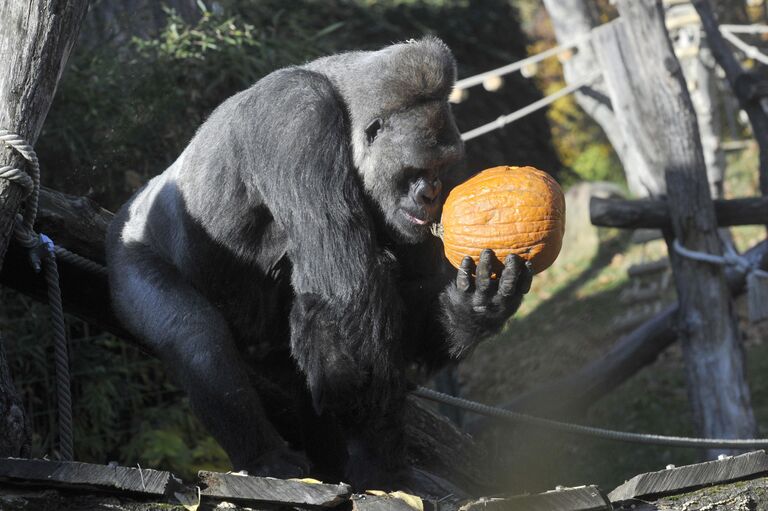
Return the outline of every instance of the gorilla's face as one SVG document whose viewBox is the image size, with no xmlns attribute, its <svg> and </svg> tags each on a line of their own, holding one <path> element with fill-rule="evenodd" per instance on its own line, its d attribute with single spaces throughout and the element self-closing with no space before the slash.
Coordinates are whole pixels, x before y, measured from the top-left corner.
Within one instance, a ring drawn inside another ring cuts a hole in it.
<svg viewBox="0 0 768 511">
<path fill-rule="evenodd" d="M 393 45 L 376 52 L 350 52 L 313 61 L 304 67 L 325 74 L 334 84 L 349 116 L 351 144 L 355 167 L 362 179 L 366 194 L 375 207 L 391 238 L 411 243 L 420 241 L 428 235 L 431 224 L 439 219 L 443 193 L 442 177 L 463 160 L 464 149 L 447 100 L 455 79 L 456 72 L 455 61 L 448 47 L 437 38 L 427 37 L 420 40 Z"/>
<path fill-rule="evenodd" d="M 429 234 L 431 225 L 439 220 L 443 198 L 443 177 L 463 162 L 464 148 L 446 97 L 422 98 L 405 109 L 370 119 L 363 131 L 364 157 L 359 160 L 359 168 L 366 191 L 371 199 L 376 203 L 391 238 L 410 243 L 421 241 Z"/>
</svg>

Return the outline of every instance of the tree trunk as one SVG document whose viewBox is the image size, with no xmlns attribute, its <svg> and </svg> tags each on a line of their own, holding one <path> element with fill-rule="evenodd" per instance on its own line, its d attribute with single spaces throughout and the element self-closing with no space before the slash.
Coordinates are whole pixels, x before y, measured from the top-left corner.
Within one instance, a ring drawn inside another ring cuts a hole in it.
<svg viewBox="0 0 768 511">
<path fill-rule="evenodd" d="M 720 143 L 721 138 L 720 99 L 718 93 L 716 69 L 716 63 L 708 46 L 707 40 L 702 34 L 700 23 L 693 5 L 666 1 L 666 25 L 685 78 L 697 118 L 711 194 L 716 198 L 722 198 L 724 192 L 725 156 Z"/>
<path fill-rule="evenodd" d="M 582 109 L 600 125 L 622 163 L 630 191 L 634 196 L 643 197 L 662 193 L 665 185 L 663 175 L 659 170 L 651 165 L 637 149 L 630 137 L 620 129 L 603 81 L 599 81 L 593 85 L 582 87 L 574 96 Z M 586 0 L 544 0 L 544 4 L 551 18 L 558 44 L 567 44 L 581 37 L 587 36 L 596 24 L 589 6 Z M 564 76 L 567 84 L 572 84 L 592 74 L 598 65 L 591 41 L 584 41 L 578 47 L 578 51 L 568 60 L 563 62 Z"/>
<path fill-rule="evenodd" d="M 768 197 L 768 115 L 760 103 L 765 94 L 757 94 L 758 86 L 756 77 L 745 71 L 737 61 L 721 33 L 709 2 L 705 0 L 693 0 L 692 4 L 697 10 L 711 50 L 714 57 L 723 69 L 730 84 L 741 106 L 748 115 L 754 135 L 759 147 L 760 188 L 763 195 Z"/>
<path fill-rule="evenodd" d="M 704 159 L 696 120 L 683 76 L 665 29 L 661 2 L 656 0 L 620 0 L 617 5 L 622 18 L 618 23 L 602 27 L 595 32 L 595 45 L 614 105 L 620 105 L 615 114 L 627 133 L 635 133 L 635 143 L 646 159 L 665 172 L 673 236 L 687 249 L 718 255 L 724 251 L 717 233 L 715 214 L 706 179 Z M 707 437 L 750 438 L 756 436 L 756 425 L 750 402 L 737 321 L 722 267 L 679 257 L 672 247 L 671 234 L 667 237 L 680 306 L 680 330 L 686 362 L 689 395 L 700 434 Z"/>
<path fill-rule="evenodd" d="M 39 134 L 53 98 L 58 81 L 77 36 L 79 28 L 87 9 L 88 0 L 5 0 L 0 3 L 0 128 L 15 132 L 33 145 Z M 3 352 L 0 345 L 0 416 L 8 419 L 0 422 L 0 456 L 19 456 L 28 444 L 28 435 L 19 432 L 27 429 L 18 396 L 13 386 Z M 0 269 L 12 234 L 16 215 L 21 205 L 23 194 L 22 186 L 0 179 Z M 9 148 L 1 147 L 0 152 L 0 168 L 7 165 L 25 169 L 23 160 Z"/>
</svg>

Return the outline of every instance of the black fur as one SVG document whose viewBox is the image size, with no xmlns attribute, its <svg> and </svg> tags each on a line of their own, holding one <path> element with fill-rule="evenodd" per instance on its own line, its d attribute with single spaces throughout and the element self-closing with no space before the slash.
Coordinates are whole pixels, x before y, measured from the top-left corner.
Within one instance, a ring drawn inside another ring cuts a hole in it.
<svg viewBox="0 0 768 511">
<path fill-rule="evenodd" d="M 406 392 L 405 369 L 413 361 L 435 367 L 470 350 L 479 339 L 496 331 L 515 310 L 528 286 L 515 283 L 523 270 L 519 261 L 510 262 L 499 283 L 490 282 L 490 265 L 480 262 L 475 283 L 466 270 L 455 280 L 441 253 L 441 245 L 429 235 L 429 223 L 438 219 L 441 194 L 462 177 L 463 147 L 446 99 L 455 78 L 455 63 L 449 50 L 435 38 L 384 47 L 379 52 L 354 52 L 323 58 L 303 66 L 276 71 L 223 103 L 202 126 L 176 162 L 137 193 L 119 212 L 109 231 L 107 247 L 114 307 L 128 328 L 162 358 L 190 398 L 193 409 L 230 456 L 234 467 L 256 474 L 293 477 L 312 471 L 334 472 L 358 485 L 384 486 L 401 476 L 403 456 L 401 413 Z M 258 383 L 280 386 L 285 400 L 301 411 L 299 420 L 287 419 L 259 400 Z M 250 374 L 245 359 L 269 360 L 260 374 Z M 287 433 L 298 421 L 301 435 Z"/>
</svg>

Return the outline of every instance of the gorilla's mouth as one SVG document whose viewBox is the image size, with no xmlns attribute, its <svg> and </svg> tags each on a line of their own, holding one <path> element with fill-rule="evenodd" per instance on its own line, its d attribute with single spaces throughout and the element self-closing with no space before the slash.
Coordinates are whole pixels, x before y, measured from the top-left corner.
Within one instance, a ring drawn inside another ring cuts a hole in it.
<svg viewBox="0 0 768 511">
<path fill-rule="evenodd" d="M 411 222 L 418 225 L 425 225 L 429 223 L 429 221 L 424 219 L 420 219 L 404 210 L 403 211 L 403 212 L 407 219 Z"/>
</svg>

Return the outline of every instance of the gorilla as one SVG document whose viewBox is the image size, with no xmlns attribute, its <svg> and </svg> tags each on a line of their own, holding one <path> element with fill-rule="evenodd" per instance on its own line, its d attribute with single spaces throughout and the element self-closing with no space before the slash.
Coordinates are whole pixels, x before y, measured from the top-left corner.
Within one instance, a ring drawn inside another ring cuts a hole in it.
<svg viewBox="0 0 768 511">
<path fill-rule="evenodd" d="M 456 272 L 443 257 L 440 242 L 430 234 L 448 189 L 463 178 L 463 145 L 447 100 L 457 69 L 451 51 L 438 38 L 428 37 L 369 51 L 343 53 L 275 71 L 224 102 L 206 120 L 175 162 L 141 189 L 119 210 L 108 232 L 107 253 L 112 301 L 119 319 L 160 358 L 188 397 L 193 411 L 228 454 L 235 469 L 255 475 L 340 477 L 359 488 L 405 485 L 413 471 L 404 465 L 403 409 L 408 387 L 406 371 L 413 367 L 434 368 L 467 355 L 480 340 L 498 331 L 519 305 L 530 286 L 531 271 L 518 256 L 508 257 L 498 279 L 492 277 L 492 252 L 486 249 L 476 267 L 469 257 Z M 281 390 L 282 399 L 267 406 L 259 391 L 265 385 Z"/>
</svg>

